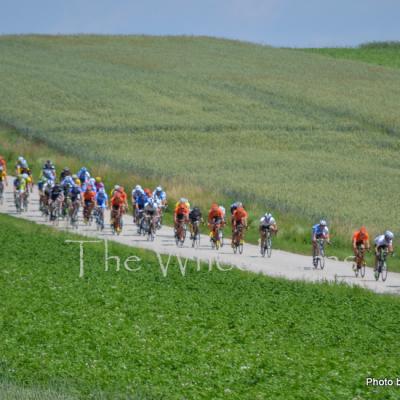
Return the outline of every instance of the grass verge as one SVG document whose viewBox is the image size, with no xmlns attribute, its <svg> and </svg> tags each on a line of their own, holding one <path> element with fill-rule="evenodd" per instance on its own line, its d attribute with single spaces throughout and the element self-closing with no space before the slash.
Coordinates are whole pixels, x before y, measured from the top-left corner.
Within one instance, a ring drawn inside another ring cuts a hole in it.
<svg viewBox="0 0 400 400">
<path fill-rule="evenodd" d="M 374 399 L 378 398 L 397 399 L 399 389 L 394 387 L 379 388 L 366 387 L 366 377 L 399 377 L 399 350 L 397 345 L 400 335 L 397 319 L 400 302 L 398 297 L 378 295 L 362 289 L 330 284 L 309 284 L 270 278 L 240 271 L 197 270 L 190 264 L 185 278 L 180 273 L 175 259 L 164 279 L 154 253 L 110 243 L 110 254 L 125 258 L 134 254 L 140 258 L 137 272 L 130 272 L 122 267 L 118 272 L 112 264 L 108 271 L 104 271 L 104 253 L 101 244 L 85 245 L 85 276 L 79 279 L 79 251 L 77 246 L 63 242 L 77 236 L 0 214 L 2 252 L 0 262 L 0 379 L 18 385 L 54 387 L 58 381 L 74 395 L 84 398 L 216 399 L 221 398 L 244 399 Z"/>
</svg>

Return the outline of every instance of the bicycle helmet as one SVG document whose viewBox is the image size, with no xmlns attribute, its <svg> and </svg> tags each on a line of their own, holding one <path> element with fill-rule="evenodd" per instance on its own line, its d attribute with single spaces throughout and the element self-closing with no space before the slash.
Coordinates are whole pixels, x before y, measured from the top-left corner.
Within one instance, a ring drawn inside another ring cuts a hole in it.
<svg viewBox="0 0 400 400">
<path fill-rule="evenodd" d="M 76 186 L 77 185 L 81 185 L 81 182 L 79 178 L 76 178 L 75 181 Z"/>
<path fill-rule="evenodd" d="M 95 178 L 95 180 L 97 183 L 101 183 L 102 179 L 102 178 L 98 176 L 98 177 Z"/>
<path fill-rule="evenodd" d="M 390 231 L 386 231 L 384 235 L 386 240 L 389 241 L 393 240 L 394 236 L 394 234 Z"/>
<path fill-rule="evenodd" d="M 158 186 L 155 190 L 157 193 L 162 192 L 162 187 L 160 186 Z"/>
<path fill-rule="evenodd" d="M 326 221 L 322 219 L 322 221 L 321 219 L 319 224 L 322 226 L 327 226 L 327 222 Z"/>
<path fill-rule="evenodd" d="M 242 202 L 237 202 L 236 205 L 237 209 L 238 208 L 244 207 L 243 206 Z"/>
<path fill-rule="evenodd" d="M 141 191 L 142 189 L 141 185 L 136 185 L 135 190 L 137 191 Z"/>
<path fill-rule="evenodd" d="M 186 203 L 189 201 L 185 198 L 182 198 L 178 201 L 181 203 Z"/>
<path fill-rule="evenodd" d="M 118 191 L 120 187 L 119 185 L 115 185 L 114 188 L 115 191 Z"/>
</svg>

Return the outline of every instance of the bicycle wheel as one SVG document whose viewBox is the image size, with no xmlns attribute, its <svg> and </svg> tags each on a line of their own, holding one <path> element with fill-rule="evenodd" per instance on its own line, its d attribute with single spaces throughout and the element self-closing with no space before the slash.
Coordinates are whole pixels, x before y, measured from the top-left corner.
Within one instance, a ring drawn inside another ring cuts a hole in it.
<svg viewBox="0 0 400 400">
<path fill-rule="evenodd" d="M 266 243 L 267 247 L 266 249 L 268 258 L 270 258 L 272 253 L 272 242 L 271 237 L 268 237 Z"/>
<path fill-rule="evenodd" d="M 243 244 L 241 243 L 239 243 L 238 250 L 239 248 L 239 253 L 242 254 L 243 252 Z"/>
<path fill-rule="evenodd" d="M 324 269 L 325 265 L 325 256 L 320 256 L 319 259 L 319 265 L 322 271 Z"/>
<path fill-rule="evenodd" d="M 358 277 L 360 270 L 355 262 L 354 264 L 353 262 L 352 268 L 355 274 L 355 277 Z"/>
<path fill-rule="evenodd" d="M 388 272 L 387 266 L 386 262 L 383 262 L 381 271 L 381 275 L 382 281 L 386 281 Z"/>
<path fill-rule="evenodd" d="M 361 277 L 363 278 L 365 277 L 366 269 L 366 262 L 364 261 L 361 266 L 360 271 Z"/>
<path fill-rule="evenodd" d="M 233 248 L 234 254 L 236 254 L 238 249 L 238 247 L 237 243 L 234 243 Z"/>
<path fill-rule="evenodd" d="M 263 258 L 264 257 L 265 257 L 266 254 L 265 239 L 261 239 L 260 244 L 260 252 Z"/>
</svg>

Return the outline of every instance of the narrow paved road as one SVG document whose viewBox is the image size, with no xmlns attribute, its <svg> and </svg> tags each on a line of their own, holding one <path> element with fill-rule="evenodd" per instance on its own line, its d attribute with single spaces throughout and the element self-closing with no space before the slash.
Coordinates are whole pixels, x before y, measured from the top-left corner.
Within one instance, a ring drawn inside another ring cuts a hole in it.
<svg viewBox="0 0 400 400">
<path fill-rule="evenodd" d="M 124 216 L 124 230 L 120 236 L 114 236 L 107 225 L 103 232 L 97 232 L 95 225 L 85 226 L 81 221 L 78 230 L 68 228 L 63 220 L 56 228 L 76 232 L 83 235 L 116 241 L 130 246 L 148 249 L 164 254 L 179 255 L 183 257 L 195 258 L 209 262 L 210 259 L 218 260 L 220 264 L 232 265 L 248 271 L 295 280 L 314 281 L 320 281 L 324 280 L 338 282 L 344 282 L 351 285 L 358 285 L 380 293 L 400 294 L 400 274 L 389 272 L 387 282 L 375 281 L 372 269 L 368 268 L 364 278 L 355 278 L 350 262 L 342 262 L 327 258 L 324 270 L 315 270 L 312 266 L 310 257 L 277 250 L 273 250 L 271 258 L 264 258 L 260 255 L 258 246 L 245 244 L 243 255 L 234 254 L 230 246 L 226 245 L 218 251 L 212 250 L 207 236 L 202 235 L 200 248 L 194 250 L 188 240 L 180 249 L 175 244 L 173 236 L 173 228 L 165 227 L 158 231 L 154 242 L 148 242 L 145 237 L 139 236 L 130 216 Z M 16 213 L 13 199 L 12 186 L 6 187 L 4 203 L 0 207 L 0 212 L 19 217 L 41 224 L 50 225 L 54 224 L 45 221 L 38 209 L 39 202 L 37 188 L 33 192 L 30 197 L 29 211 L 21 214 Z M 12 182 L 11 177 L 8 182 Z"/>
</svg>

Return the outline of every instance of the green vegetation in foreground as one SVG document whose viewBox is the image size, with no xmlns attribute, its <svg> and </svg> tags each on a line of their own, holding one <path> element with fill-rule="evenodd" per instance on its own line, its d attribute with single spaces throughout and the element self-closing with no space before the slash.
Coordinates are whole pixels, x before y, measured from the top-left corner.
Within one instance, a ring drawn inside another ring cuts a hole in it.
<svg viewBox="0 0 400 400">
<path fill-rule="evenodd" d="M 396 223 L 400 211 L 399 186 L 395 185 L 400 165 L 399 153 L 400 103 L 400 71 L 390 68 L 372 68 L 367 64 L 332 59 L 303 52 L 208 38 L 184 37 L 32 36 L 1 36 L 0 41 L 0 120 L 14 126 L 27 137 L 44 141 L 53 148 L 82 160 L 109 165 L 116 170 L 176 184 L 179 190 L 169 190 L 204 205 L 221 194 L 229 199 L 237 197 L 260 212 L 266 208 L 282 215 L 296 215 L 307 222 L 306 229 L 323 216 L 335 227 L 337 236 L 346 242 L 354 228 L 364 223 L 375 233 L 391 227 L 397 234 Z"/>
<path fill-rule="evenodd" d="M 48 158 L 55 160 L 58 167 L 68 166 L 75 172 L 83 165 L 79 159 L 64 154 L 49 147 L 42 142 L 37 142 L 27 139 L 12 128 L 0 124 L 0 153 L 6 156 L 11 166 L 20 154 L 24 154 L 33 168 L 34 175 L 38 176 L 42 166 Z M 274 238 L 274 248 L 310 255 L 311 251 L 310 234 L 312 220 L 277 211 L 274 214 L 279 223 L 279 235 Z M 154 180 L 140 178 L 134 175 L 124 173 L 104 164 L 100 166 L 94 162 L 90 162 L 85 165 L 95 174 L 105 177 L 106 188 L 110 188 L 116 183 L 121 184 L 128 188 L 132 186 L 132 182 L 139 182 L 145 187 L 155 187 L 159 183 Z M 338 236 L 335 224 L 331 228 L 331 232 L 333 245 L 327 248 L 327 254 L 336 256 L 342 260 L 352 254 L 350 238 Z M 246 233 L 246 243 L 258 243 L 259 236 L 258 229 L 258 221 L 263 212 L 254 207 L 250 207 L 249 228 Z M 171 183 L 166 187 L 169 197 L 170 204 L 174 204 L 182 193 L 186 193 L 187 188 Z M 208 208 L 211 199 L 202 191 L 191 190 L 193 197 L 197 199 L 197 203 L 192 201 L 192 204 L 201 204 L 204 213 Z M 390 269 L 394 271 L 400 271 L 400 258 L 396 256 L 390 259 Z M 219 203 L 228 207 L 235 199 L 220 195 L 218 199 Z M 164 220 L 166 224 L 173 225 L 172 207 L 167 210 Z M 367 256 L 368 265 L 373 265 L 372 256 Z M 224 230 L 227 238 L 230 232 L 230 225 Z M 202 230 L 206 233 L 207 227 L 203 226 Z M 395 246 L 400 242 L 396 237 Z M 379 232 L 371 232 L 376 234 Z"/>
<path fill-rule="evenodd" d="M 300 49 L 303 51 L 332 57 L 338 59 L 343 59 L 361 61 L 366 63 L 395 68 L 400 68 L 400 42 L 370 42 L 372 43 L 367 43 L 354 48 L 322 48 Z M 375 68 L 371 67 L 371 72 L 380 71 Z"/>
<path fill-rule="evenodd" d="M 369 388 L 365 386 L 365 377 L 395 377 L 400 375 L 398 342 L 400 337 L 400 328 L 397 322 L 400 299 L 392 296 L 382 296 L 357 288 L 324 284 L 310 284 L 274 279 L 237 270 L 208 272 L 205 266 L 199 273 L 191 263 L 185 278 L 181 276 L 175 260 L 166 279 L 162 275 L 154 254 L 125 246 L 109 243 L 110 254 L 125 258 L 134 254 L 141 258 L 139 272 L 129 272 L 123 268 L 118 272 L 112 267 L 105 273 L 103 247 L 97 244 L 85 245 L 85 278 L 78 278 L 79 252 L 77 245 L 65 244 L 64 240 L 78 237 L 0 214 L 0 239 L 2 246 L 0 273 L 0 382 L 13 382 L 14 387 L 66 387 L 66 397 L 126 399 L 128 395 L 142 399 L 215 399 L 219 398 L 246 399 L 357 399 L 398 399 L 398 388 Z M 9 383 L 0 388 L 0 398 L 9 388 Z"/>
</svg>

